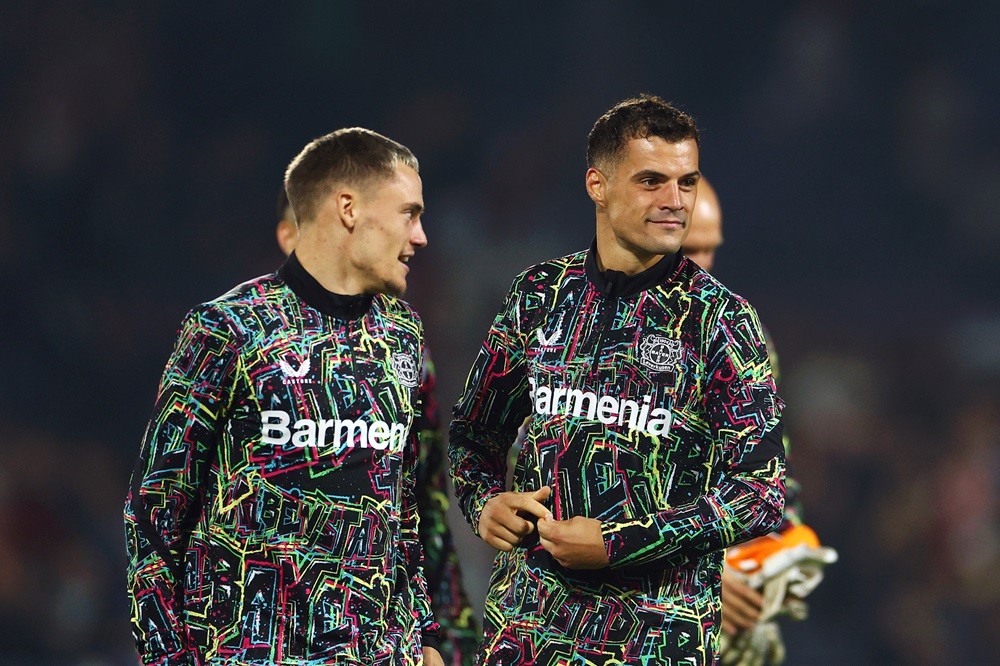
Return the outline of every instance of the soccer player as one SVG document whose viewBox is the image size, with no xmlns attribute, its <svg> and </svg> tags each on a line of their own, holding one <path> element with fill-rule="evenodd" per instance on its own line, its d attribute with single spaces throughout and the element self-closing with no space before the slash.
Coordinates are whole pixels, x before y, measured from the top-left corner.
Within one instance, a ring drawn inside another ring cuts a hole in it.
<svg viewBox="0 0 1000 666">
<path fill-rule="evenodd" d="M 755 309 L 678 251 L 688 231 L 700 176 L 698 130 L 692 118 L 656 96 L 644 95 L 620 102 L 599 118 L 589 134 L 586 189 L 596 209 L 596 238 L 590 249 L 539 264 L 517 276 L 474 364 L 452 421 L 450 455 L 459 504 L 477 535 L 499 550 L 486 601 L 482 655 L 484 664 L 530 663 L 542 666 L 570 663 L 708 664 L 719 658 L 720 580 L 724 548 L 773 530 L 782 521 L 784 464 L 780 417 L 783 404 L 777 395 Z M 513 472 L 513 491 L 505 491 L 506 454 L 526 417 L 526 437 Z"/>
<path fill-rule="evenodd" d="M 460 565 L 447 520 L 448 498 L 445 461 L 446 449 L 442 434 L 438 405 L 434 392 L 436 376 L 429 350 L 425 345 L 423 371 L 420 389 L 420 405 L 415 426 L 419 440 L 419 455 L 415 474 L 416 484 L 415 490 L 419 517 L 418 531 L 423 554 L 423 571 L 428 587 L 433 615 L 440 625 L 439 650 L 448 665 L 455 666 L 472 666 L 479 640 L 478 626 L 464 587 Z M 275 231 L 277 244 L 286 256 L 292 252 L 298 237 L 297 223 L 283 186 L 279 192 L 277 209 L 278 221 Z"/>
<path fill-rule="evenodd" d="M 418 451 L 414 428 L 424 345 L 421 321 L 400 297 L 406 288 L 409 258 L 427 242 L 421 223 L 423 199 L 417 160 L 406 147 L 367 129 L 338 130 L 309 143 L 287 168 L 285 185 L 301 229 L 296 248 L 278 272 L 245 282 L 221 297 L 194 308 L 183 321 L 175 348 L 166 366 L 135 469 L 125 509 L 133 631 L 143 664 L 425 664 L 442 665 L 420 560 L 413 478 Z"/>
</svg>

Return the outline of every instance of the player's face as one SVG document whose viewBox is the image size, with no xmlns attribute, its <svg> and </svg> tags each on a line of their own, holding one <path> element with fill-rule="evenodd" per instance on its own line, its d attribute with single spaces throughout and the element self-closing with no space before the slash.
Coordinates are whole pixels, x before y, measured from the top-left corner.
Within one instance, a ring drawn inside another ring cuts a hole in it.
<svg viewBox="0 0 1000 666">
<path fill-rule="evenodd" d="M 409 268 L 407 263 L 417 249 L 428 244 L 420 221 L 423 210 L 422 183 L 416 171 L 405 165 L 398 165 L 392 178 L 372 186 L 361 196 L 352 263 L 361 278 L 364 293 L 389 293 L 398 296 L 404 294 Z"/>
<path fill-rule="evenodd" d="M 661 256 L 678 251 L 689 230 L 689 221 L 696 199 L 696 187 L 700 177 L 698 146 L 693 139 L 671 143 L 657 137 L 631 139 L 628 143 L 618 164 L 608 168 L 608 174 L 592 168 L 588 173 L 588 189 L 598 208 L 598 245 L 602 250 L 602 259 L 608 267 L 623 270 L 623 266 L 649 267 L 658 261 Z"/>
</svg>

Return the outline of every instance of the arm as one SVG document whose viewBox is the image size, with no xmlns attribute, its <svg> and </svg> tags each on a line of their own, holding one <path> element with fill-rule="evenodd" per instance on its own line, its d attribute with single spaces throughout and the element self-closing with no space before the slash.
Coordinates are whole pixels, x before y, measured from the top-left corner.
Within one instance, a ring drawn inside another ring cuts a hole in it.
<svg viewBox="0 0 1000 666">
<path fill-rule="evenodd" d="M 480 518 L 488 501 L 504 493 L 506 486 L 506 456 L 520 426 L 529 413 L 524 345 L 520 332 L 520 297 L 515 284 L 493 323 L 470 373 L 465 390 L 454 410 L 454 418 L 451 425 L 449 454 L 451 462 L 451 473 L 460 508 L 475 532 L 480 536 Z"/>
<path fill-rule="evenodd" d="M 785 498 L 784 519 L 780 529 L 784 530 L 796 525 L 801 525 L 803 518 L 803 509 L 800 496 L 801 490 L 799 483 L 792 475 L 793 461 L 791 457 L 791 447 L 789 435 L 785 432 L 782 439 L 786 459 Z M 762 325 L 762 330 L 775 384 L 780 387 L 781 379 L 781 373 L 778 353 L 768 329 Z"/>
<path fill-rule="evenodd" d="M 184 320 L 173 352 L 162 376 L 155 405 L 142 442 L 125 507 L 126 540 L 133 634 L 144 664 L 179 664 L 193 660 L 184 619 L 184 558 L 190 534 L 201 515 L 208 473 L 231 397 L 231 380 L 238 357 L 235 336 L 222 314 L 204 307 L 192 311 Z"/>
<path fill-rule="evenodd" d="M 731 634 L 754 627 L 759 620 L 764 595 L 747 584 L 741 576 L 733 571 L 731 566 L 727 561 L 722 574 L 722 627 L 724 632 Z M 802 524 L 802 513 L 799 483 L 791 476 L 790 443 L 786 432 L 782 439 L 787 465 L 785 483 L 786 494 L 783 520 L 779 530 L 785 530 L 792 526 Z M 773 376 L 776 385 L 780 384 L 781 378 L 779 359 L 773 340 L 766 327 L 762 327 Z M 767 537 L 756 537 L 760 539 Z"/>
<path fill-rule="evenodd" d="M 780 415 L 782 404 L 777 395 L 756 313 L 746 302 L 736 298 L 733 310 L 717 318 L 708 337 L 704 408 L 713 450 L 714 467 L 721 467 L 721 477 L 706 493 L 689 502 L 635 520 L 603 523 L 602 531 L 611 567 L 633 566 L 656 562 L 672 565 L 771 531 L 780 524 L 784 500 L 784 455 L 781 440 Z"/>
</svg>

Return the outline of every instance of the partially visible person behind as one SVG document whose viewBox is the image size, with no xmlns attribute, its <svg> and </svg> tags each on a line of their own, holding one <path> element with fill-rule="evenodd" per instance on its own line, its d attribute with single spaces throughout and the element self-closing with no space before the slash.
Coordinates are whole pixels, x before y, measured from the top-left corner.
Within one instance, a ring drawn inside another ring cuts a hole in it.
<svg viewBox="0 0 1000 666">
<path fill-rule="evenodd" d="M 738 568 L 763 564 L 762 558 L 773 557 L 783 551 L 805 545 L 813 547 L 819 544 L 808 537 L 808 528 L 803 525 L 798 484 L 790 474 L 785 478 L 786 498 L 783 523 L 776 533 L 759 537 L 732 551 L 724 566 L 722 576 L 722 628 L 726 638 L 723 642 L 722 663 L 745 663 L 768 664 L 780 663 L 784 650 L 780 630 L 772 618 L 785 600 L 765 600 L 764 585 L 755 587 L 750 584 L 751 578 Z M 716 251 L 724 242 L 721 205 L 716 191 L 704 175 L 698 183 L 698 195 L 691 219 L 690 230 L 682 245 L 683 254 L 709 272 L 713 271 Z M 762 326 L 776 383 L 780 382 L 778 357 L 767 328 Z M 814 561 L 817 556 L 831 557 L 832 548 L 824 551 L 805 553 L 811 556 L 810 565 L 815 566 L 827 563 Z M 804 603 L 797 599 L 789 599 L 798 614 L 804 612 Z M 787 431 L 783 438 L 787 460 L 790 455 Z M 748 634 L 746 641 L 735 640 L 741 634 Z M 749 640 L 749 633 L 756 633 L 755 640 Z M 764 611 L 771 614 L 761 622 Z M 799 538 L 805 533 L 808 544 Z M 751 651 L 757 651 L 756 655 L 747 655 Z M 797 564 L 789 560 L 789 567 Z"/>
<path fill-rule="evenodd" d="M 476 534 L 498 550 L 486 602 L 482 664 L 710 664 L 719 658 L 720 580 L 724 548 L 772 531 L 780 524 L 784 502 L 781 410 L 758 320 L 753 307 L 679 252 L 696 199 L 700 174 L 698 129 L 690 116 L 657 97 L 644 95 L 619 102 L 596 121 L 588 138 L 585 188 L 595 207 L 596 239 L 589 249 L 538 264 L 517 276 L 485 339 L 454 412 L 449 453 L 459 505 Z M 506 489 L 507 455 L 526 418 L 527 424 L 510 491 Z"/>
<path fill-rule="evenodd" d="M 424 344 L 421 320 L 403 300 L 411 256 L 427 243 L 421 221 L 424 204 L 417 160 L 407 148 L 370 130 L 351 128 L 330 133 L 309 143 L 287 167 L 285 185 L 300 228 L 296 248 L 277 272 L 245 282 L 219 298 L 193 308 L 185 318 L 163 375 L 124 507 L 133 634 L 143 664 L 339 664 L 443 666 L 421 561 L 414 488 L 418 446 L 415 427 Z"/>
<path fill-rule="evenodd" d="M 446 663 L 452 666 L 472 666 L 480 637 L 477 622 L 464 587 L 461 568 L 447 520 L 449 502 L 447 485 L 446 448 L 441 428 L 439 406 L 435 396 L 436 375 L 429 348 L 425 345 L 423 372 L 420 388 L 420 405 L 414 429 L 418 432 L 420 449 L 416 472 L 416 498 L 420 520 L 418 530 L 424 557 L 423 566 L 434 616 L 441 626 L 440 651 Z M 280 187 L 277 208 L 276 242 L 286 257 L 294 250 L 298 237 L 298 226 L 284 187 Z"/>
</svg>

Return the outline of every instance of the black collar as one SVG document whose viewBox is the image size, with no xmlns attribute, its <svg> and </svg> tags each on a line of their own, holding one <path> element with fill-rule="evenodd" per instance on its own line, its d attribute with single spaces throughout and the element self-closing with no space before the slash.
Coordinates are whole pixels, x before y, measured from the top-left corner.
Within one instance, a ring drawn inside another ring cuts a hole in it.
<svg viewBox="0 0 1000 666">
<path fill-rule="evenodd" d="M 635 275 L 627 275 L 621 271 L 612 270 L 600 271 L 597 261 L 596 237 L 587 255 L 585 265 L 588 278 L 603 294 L 613 297 L 628 297 L 646 290 L 656 285 L 666 282 L 676 269 L 680 261 L 680 252 L 665 255 L 653 266 Z"/>
<path fill-rule="evenodd" d="M 374 297 L 368 294 L 354 295 L 342 295 L 328 291 L 311 275 L 302 266 L 293 251 L 278 271 L 278 275 L 298 297 L 310 306 L 326 315 L 344 320 L 357 319 L 364 315 L 370 307 Z"/>
</svg>

